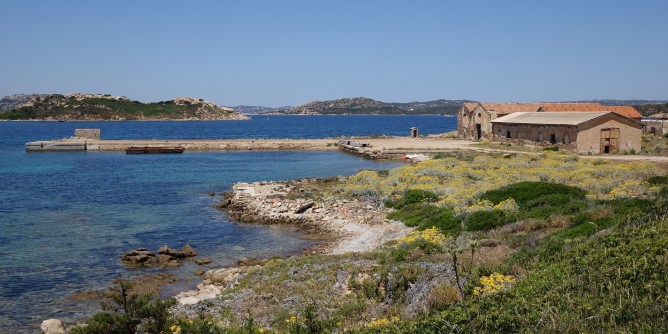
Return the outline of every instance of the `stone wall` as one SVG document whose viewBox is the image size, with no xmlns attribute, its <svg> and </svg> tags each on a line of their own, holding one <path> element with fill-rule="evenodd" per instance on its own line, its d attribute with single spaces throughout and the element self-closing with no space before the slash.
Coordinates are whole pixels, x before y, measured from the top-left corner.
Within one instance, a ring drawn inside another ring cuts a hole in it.
<svg viewBox="0 0 668 334">
<path fill-rule="evenodd" d="M 533 142 L 540 146 L 542 142 L 546 146 L 553 146 L 556 144 L 562 144 L 567 145 L 575 143 L 578 132 L 576 126 L 558 125 L 530 124 L 519 124 L 497 123 L 493 125 L 494 138 L 498 140 L 505 139 L 523 140 L 529 142 Z M 552 142 L 552 135 L 554 135 L 554 142 Z"/>
<path fill-rule="evenodd" d="M 74 137 L 78 139 L 87 139 L 100 140 L 101 136 L 101 134 L 100 129 L 75 129 L 75 133 Z"/>
<path fill-rule="evenodd" d="M 554 143 L 555 144 L 545 141 L 539 142 L 526 139 L 514 139 L 510 138 L 502 137 L 495 135 L 492 139 L 493 141 L 506 144 L 510 144 L 519 146 L 523 146 L 528 145 L 528 146 L 549 147 L 558 147 L 560 151 L 566 151 L 577 152 L 577 147 L 575 143 L 565 144 L 560 142 Z"/>
<path fill-rule="evenodd" d="M 651 134 L 659 136 L 663 136 L 664 134 L 668 133 L 668 120 L 642 120 L 643 128 L 643 134 Z"/>
</svg>

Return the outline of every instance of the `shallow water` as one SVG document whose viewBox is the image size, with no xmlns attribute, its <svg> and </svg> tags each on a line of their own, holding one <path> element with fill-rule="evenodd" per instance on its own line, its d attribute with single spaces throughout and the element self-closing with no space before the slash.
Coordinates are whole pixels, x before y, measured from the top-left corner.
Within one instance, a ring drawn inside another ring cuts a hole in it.
<svg viewBox="0 0 668 334">
<path fill-rule="evenodd" d="M 234 182 L 349 175 L 363 169 L 387 169 L 399 164 L 392 162 L 374 162 L 336 151 L 218 152 L 187 152 L 177 155 L 128 155 L 116 152 L 83 152 L 25 153 L 23 145 L 27 141 L 70 137 L 74 128 L 101 127 L 103 139 L 154 138 L 311 138 L 347 135 L 350 126 L 360 123 L 373 124 L 379 132 L 362 134 L 370 135 L 402 132 L 415 124 L 424 128 L 431 123 L 445 122 L 432 132 L 452 131 L 452 119 L 440 117 L 383 117 L 355 116 L 355 120 L 335 117 L 266 116 L 258 120 L 237 122 L 1 122 L 0 128 L 0 258 L 0 328 L 16 332 L 32 332 L 31 326 L 46 318 L 71 319 L 93 311 L 67 299 L 72 293 L 107 287 L 116 276 L 131 277 L 160 271 L 153 269 L 126 269 L 118 261 L 121 253 L 141 246 L 154 250 L 163 244 L 178 248 L 189 242 L 201 255 L 213 258 L 218 266 L 229 264 L 242 257 L 265 257 L 294 254 L 310 246 L 312 242 L 299 238 L 299 232 L 290 227 L 238 224 L 229 220 L 225 213 L 211 207 L 219 199 L 206 193 L 227 191 Z M 169 272 L 191 280 L 193 264 Z M 346 128 L 336 133 L 336 127 Z"/>
</svg>

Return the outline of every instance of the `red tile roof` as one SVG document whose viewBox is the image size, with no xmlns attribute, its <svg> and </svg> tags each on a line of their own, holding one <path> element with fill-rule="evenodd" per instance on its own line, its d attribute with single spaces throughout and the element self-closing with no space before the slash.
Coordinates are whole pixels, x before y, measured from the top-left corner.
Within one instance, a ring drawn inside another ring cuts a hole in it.
<svg viewBox="0 0 668 334">
<path fill-rule="evenodd" d="M 502 115 L 509 114 L 516 112 L 534 112 L 538 110 L 545 103 L 514 103 L 516 102 L 508 103 L 490 103 L 484 102 L 479 104 L 487 111 L 495 111 L 498 115 Z"/>
<path fill-rule="evenodd" d="M 547 112 L 575 112 L 580 111 L 584 112 L 613 111 L 608 107 L 602 105 L 598 103 L 547 103 L 541 107 L 541 110 Z"/>
<path fill-rule="evenodd" d="M 612 108 L 609 110 L 630 118 L 639 120 L 643 117 L 634 107 L 630 106 L 607 106 L 608 108 Z"/>
<path fill-rule="evenodd" d="M 492 103 L 482 102 L 478 104 L 488 112 L 495 111 L 499 116 L 510 114 L 516 112 L 534 112 L 540 110 L 546 112 L 596 112 L 611 111 L 630 118 L 639 120 L 642 116 L 636 109 L 631 106 L 605 106 L 598 103 L 519 103 L 515 102 L 507 103 Z M 469 110 L 473 110 L 477 105 L 473 103 L 464 103 L 465 107 Z"/>
</svg>

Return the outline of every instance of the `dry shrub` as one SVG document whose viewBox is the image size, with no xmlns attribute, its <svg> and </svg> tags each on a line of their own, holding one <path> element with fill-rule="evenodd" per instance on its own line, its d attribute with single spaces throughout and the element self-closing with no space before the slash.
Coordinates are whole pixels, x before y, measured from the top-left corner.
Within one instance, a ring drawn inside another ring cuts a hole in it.
<svg viewBox="0 0 668 334">
<path fill-rule="evenodd" d="M 460 295 L 456 287 L 448 283 L 442 282 L 438 282 L 430 291 L 428 298 L 428 304 L 429 308 L 435 308 L 437 309 L 448 305 L 454 303 L 461 301 Z"/>
<path fill-rule="evenodd" d="M 481 247 L 477 249 L 474 254 L 473 262 L 479 264 L 483 263 L 488 264 L 499 264 L 505 260 L 509 256 L 513 253 L 513 249 L 511 249 L 508 245 L 504 244 L 500 244 L 494 247 Z M 468 263 L 470 259 L 470 254 L 462 254 L 463 258 L 462 259 Z"/>
<path fill-rule="evenodd" d="M 549 228 L 563 228 L 570 225 L 572 219 L 569 217 L 561 215 L 554 215 L 550 217 L 548 225 Z"/>
</svg>

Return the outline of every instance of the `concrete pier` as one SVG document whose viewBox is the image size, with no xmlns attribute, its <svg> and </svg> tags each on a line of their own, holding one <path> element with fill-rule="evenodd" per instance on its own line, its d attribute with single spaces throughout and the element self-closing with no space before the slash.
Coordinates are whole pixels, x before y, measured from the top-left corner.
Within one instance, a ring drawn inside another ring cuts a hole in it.
<svg viewBox="0 0 668 334">
<path fill-rule="evenodd" d="M 26 143 L 25 147 L 27 151 L 35 152 L 41 151 L 124 151 L 131 147 L 142 147 L 146 146 L 153 147 L 182 147 L 187 151 L 229 151 L 252 150 L 323 150 L 336 149 L 336 140 L 330 139 L 251 139 L 225 140 L 131 140 L 104 140 L 82 139 L 61 139 L 50 141 L 38 141 Z"/>
</svg>

